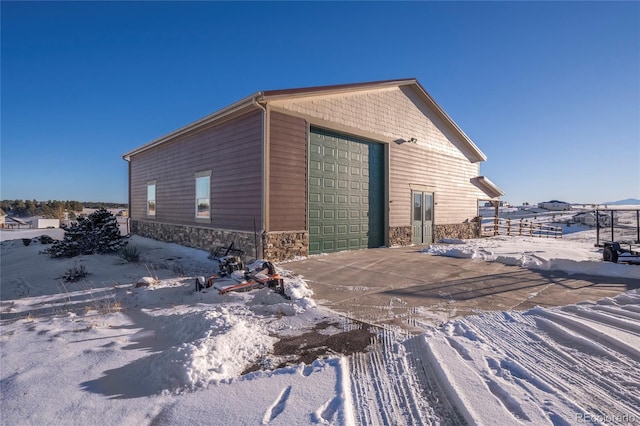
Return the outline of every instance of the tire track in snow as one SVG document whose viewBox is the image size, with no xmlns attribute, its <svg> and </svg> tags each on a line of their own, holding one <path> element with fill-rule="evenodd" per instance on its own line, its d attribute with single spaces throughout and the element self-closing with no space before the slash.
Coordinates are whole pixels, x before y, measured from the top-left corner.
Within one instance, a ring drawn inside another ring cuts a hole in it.
<svg viewBox="0 0 640 426">
<path fill-rule="evenodd" d="M 635 312 L 632 310 L 623 310 L 622 308 L 618 308 L 607 306 L 595 306 L 593 309 L 611 314 L 619 318 L 632 319 L 636 320 L 640 320 L 640 312 Z"/>
<path fill-rule="evenodd" d="M 421 336 L 406 340 L 405 345 L 409 353 L 408 359 L 417 375 L 417 382 L 422 389 L 426 402 L 429 406 L 432 420 L 429 424 L 448 425 L 465 425 L 466 421 L 451 401 L 450 397 L 444 389 L 445 385 L 438 380 L 436 373 L 422 346 L 425 337 Z"/>
<path fill-rule="evenodd" d="M 521 349 L 525 351 L 537 343 L 517 326 L 519 318 L 513 316 L 506 322 L 500 313 L 481 317 L 469 317 L 456 322 L 456 330 L 449 340 L 459 340 L 458 344 L 463 347 L 470 346 L 474 347 L 468 358 L 469 366 L 483 377 L 490 392 L 500 400 L 505 409 L 514 417 L 513 422 L 524 421 L 529 418 L 533 423 L 551 421 L 555 424 L 570 423 L 565 420 L 571 418 L 575 412 L 582 412 L 579 407 L 557 400 L 554 396 L 554 387 L 548 384 L 549 378 L 545 370 L 542 374 L 528 373 L 530 364 L 523 361 L 516 350 L 505 342 L 526 342 Z M 520 395 L 525 391 L 530 399 L 537 394 L 542 402 L 528 405 L 515 403 L 510 399 L 509 395 Z M 469 321 L 473 322 L 473 326 L 490 330 L 491 336 L 478 336 L 487 339 L 480 343 L 465 330 L 472 326 Z M 557 413 L 553 410 L 545 413 L 549 406 L 566 406 L 571 405 L 570 409 L 564 408 Z M 480 419 L 479 423 L 487 423 L 490 419 Z M 541 412 L 539 406 L 545 407 Z"/>
<path fill-rule="evenodd" d="M 606 367 L 610 363 L 616 363 L 620 360 L 615 353 L 583 336 L 575 334 L 552 321 L 545 323 L 540 317 L 533 317 L 539 329 L 530 331 L 528 335 L 536 343 L 528 345 L 526 340 L 515 343 L 505 335 L 513 330 L 500 329 L 500 334 L 506 343 L 504 347 L 507 358 L 503 363 L 506 372 L 512 376 L 524 388 L 536 387 L 578 413 L 594 412 L 591 408 L 606 407 L 612 400 L 610 393 L 616 390 L 608 386 L 604 375 L 593 375 L 595 371 L 611 369 Z M 576 418 L 565 414 L 566 420 L 570 422 Z M 543 388 L 539 387 L 540 379 L 544 384 Z M 615 409 L 609 404 L 611 410 Z"/>
<path fill-rule="evenodd" d="M 587 414 L 605 416 L 626 415 L 640 417 L 640 372 L 635 352 L 613 342 L 613 338 L 601 335 L 607 327 L 614 327 L 618 336 L 626 334 L 629 339 L 634 338 L 636 329 L 632 318 L 624 318 L 624 312 L 633 313 L 633 309 L 620 309 L 616 317 L 590 311 L 581 305 L 577 316 L 574 308 L 555 310 L 534 309 L 525 314 L 512 313 L 506 322 L 503 314 L 490 314 L 462 319 L 454 322 L 456 326 L 449 338 L 449 343 L 460 352 L 460 348 L 473 346 L 474 350 L 460 355 L 475 369 L 483 375 L 494 395 L 512 395 L 516 392 L 525 393 L 530 402 L 523 405 L 520 412 L 504 400 L 507 408 L 523 422 L 528 418 L 533 422 L 537 420 L 536 407 L 542 407 L 546 421 L 574 423 L 579 415 Z M 478 359 L 478 352 L 484 352 L 484 360 Z M 487 335 L 477 330 L 489 330 Z M 584 321 L 585 317 L 596 325 Z"/>
<path fill-rule="evenodd" d="M 615 354 L 621 353 L 627 355 L 627 358 L 618 358 L 621 362 L 625 360 L 629 359 L 632 363 L 640 359 L 640 336 L 635 335 L 635 333 L 629 329 L 621 329 L 609 323 L 610 317 L 604 321 L 586 320 L 577 315 L 563 312 L 540 311 L 538 315 L 560 324 L 573 333 L 577 335 L 581 335 L 595 342 Z"/>
<path fill-rule="evenodd" d="M 601 328 L 593 324 L 583 323 L 581 318 L 566 316 L 557 316 L 553 317 L 558 327 L 562 327 L 576 339 L 590 340 L 595 345 L 599 345 L 600 349 L 608 352 L 609 356 L 600 357 L 593 353 L 598 351 L 581 351 L 575 354 L 574 360 L 579 359 L 585 367 L 580 370 L 587 373 L 578 375 L 577 379 L 583 384 L 582 391 L 599 397 L 603 405 L 612 400 L 617 403 L 630 403 L 636 407 L 640 407 L 640 394 L 639 390 L 640 376 L 638 369 L 639 351 L 621 340 L 617 337 L 604 335 Z M 636 383 L 634 392 L 630 392 L 629 383 Z M 619 404 L 610 404 L 612 411 Z M 551 333 L 551 337 L 557 340 L 557 335 Z M 631 340 L 633 336 L 627 333 L 627 339 Z M 636 410 L 636 417 L 640 415 L 640 411 Z M 546 318 L 549 319 L 548 312 Z M 576 392 L 581 392 L 580 388 Z M 596 404 L 596 409 L 600 406 Z"/>
<path fill-rule="evenodd" d="M 552 309 L 535 308 L 526 312 L 499 312 L 461 318 L 418 337 L 401 336 L 395 331 L 385 329 L 376 337 L 374 351 L 353 355 L 351 365 L 351 385 L 358 424 L 408 424 L 412 425 L 485 424 L 542 424 L 569 425 L 577 422 L 623 424 L 629 419 L 640 419 L 640 355 L 638 315 L 640 311 L 637 296 L 622 296 L 596 304 L 584 304 Z"/>
<path fill-rule="evenodd" d="M 435 377 L 414 338 L 399 343 L 408 336 L 385 328 L 374 341 L 374 349 L 369 352 L 354 354 L 351 360 L 351 381 L 357 424 L 402 425 L 456 425 L 464 423 L 436 382 Z"/>
<path fill-rule="evenodd" d="M 424 356 L 430 360 L 431 366 L 440 386 L 441 393 L 449 397 L 448 401 L 454 411 L 460 413 L 460 423 L 509 425 L 518 423 L 518 418 L 529 418 L 518 404 L 517 400 L 510 398 L 509 393 L 504 391 L 489 378 L 482 376 L 469 361 L 473 360 L 472 354 L 467 351 L 459 352 L 460 347 L 451 346 L 451 340 L 439 333 L 422 336 L 420 340 L 415 339 L 421 343 Z"/>
<path fill-rule="evenodd" d="M 633 318 L 622 318 L 616 315 L 611 315 L 610 313 L 600 312 L 594 309 L 584 309 L 576 305 L 565 307 L 560 310 L 576 316 L 586 318 L 611 327 L 616 328 L 625 332 L 640 336 L 640 323 Z"/>
</svg>

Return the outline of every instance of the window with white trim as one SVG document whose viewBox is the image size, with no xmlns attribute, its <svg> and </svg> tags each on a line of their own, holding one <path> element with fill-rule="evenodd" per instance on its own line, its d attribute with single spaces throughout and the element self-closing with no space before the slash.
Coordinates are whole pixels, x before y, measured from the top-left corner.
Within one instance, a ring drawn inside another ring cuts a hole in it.
<svg viewBox="0 0 640 426">
<path fill-rule="evenodd" d="M 147 183 L 147 216 L 156 217 L 156 181 L 151 181 Z"/>
<path fill-rule="evenodd" d="M 196 219 L 211 219 L 210 189 L 211 185 L 211 170 L 207 171 L 196 173 L 195 180 L 195 215 Z"/>
</svg>

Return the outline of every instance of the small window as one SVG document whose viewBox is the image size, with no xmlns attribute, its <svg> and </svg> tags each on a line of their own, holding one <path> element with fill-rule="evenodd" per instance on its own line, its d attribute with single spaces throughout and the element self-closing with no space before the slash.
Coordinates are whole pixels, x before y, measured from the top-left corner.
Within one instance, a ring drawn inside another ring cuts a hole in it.
<svg viewBox="0 0 640 426">
<path fill-rule="evenodd" d="M 422 193 L 418 192 L 419 193 L 414 193 L 413 198 L 414 198 L 413 213 L 413 220 L 416 221 L 421 221 L 422 219 Z"/>
<path fill-rule="evenodd" d="M 195 215 L 196 219 L 210 219 L 211 215 L 210 196 L 211 170 L 206 172 L 201 172 L 196 174 L 196 195 L 195 200 L 196 204 L 195 209 Z"/>
<path fill-rule="evenodd" d="M 425 199 L 424 204 L 425 204 L 424 221 L 427 222 L 433 221 L 432 220 L 433 196 L 432 194 L 431 194 L 426 194 L 424 195 Z"/>
<path fill-rule="evenodd" d="M 147 183 L 147 215 L 155 217 L 156 213 L 156 182 L 152 181 Z"/>
</svg>

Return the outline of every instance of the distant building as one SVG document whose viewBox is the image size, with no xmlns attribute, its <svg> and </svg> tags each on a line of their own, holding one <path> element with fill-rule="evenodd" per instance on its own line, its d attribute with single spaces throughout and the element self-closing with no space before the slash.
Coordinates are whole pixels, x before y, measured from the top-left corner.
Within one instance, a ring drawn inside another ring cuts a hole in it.
<svg viewBox="0 0 640 426">
<path fill-rule="evenodd" d="M 51 228 L 59 228 L 60 226 L 60 220 L 58 219 L 52 219 L 34 218 L 31 222 L 31 227 L 34 228 L 38 229 Z"/>
<path fill-rule="evenodd" d="M 577 214 L 572 217 L 573 221 L 577 223 L 581 223 L 590 226 L 596 226 L 596 211 L 589 211 L 587 212 L 582 212 Z M 600 227 L 606 227 L 611 225 L 611 217 L 604 213 L 598 213 L 598 222 Z M 617 223 L 617 216 L 614 220 L 614 224 Z"/>
<path fill-rule="evenodd" d="M 570 204 L 566 202 L 555 200 L 550 200 L 552 201 L 538 203 L 538 207 L 541 208 L 549 210 L 558 211 L 566 211 L 571 210 L 571 204 Z"/>
<path fill-rule="evenodd" d="M 0 209 L 0 228 L 4 228 L 5 226 L 6 219 L 7 215 L 5 211 L 2 209 Z"/>
<path fill-rule="evenodd" d="M 19 229 L 24 226 L 25 227 L 30 227 L 29 223 L 28 223 L 22 219 L 16 217 L 6 216 L 4 220 L 5 222 L 3 226 L 5 228 L 17 228 Z"/>
<path fill-rule="evenodd" d="M 499 200 L 499 207 L 512 207 L 512 205 L 506 201 Z M 485 202 L 484 205 L 484 207 L 492 207 L 494 206 L 494 202 Z"/>
</svg>

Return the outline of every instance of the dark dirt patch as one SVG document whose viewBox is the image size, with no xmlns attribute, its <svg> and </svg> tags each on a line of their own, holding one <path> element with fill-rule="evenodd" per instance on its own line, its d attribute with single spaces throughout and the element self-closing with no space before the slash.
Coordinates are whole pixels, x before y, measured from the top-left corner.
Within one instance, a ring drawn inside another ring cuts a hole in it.
<svg viewBox="0 0 640 426">
<path fill-rule="evenodd" d="M 318 324 L 310 331 L 298 336 L 282 337 L 274 346 L 273 352 L 261 361 L 246 369 L 242 374 L 246 374 L 255 371 L 280 368 L 290 365 L 296 365 L 302 362 L 308 365 L 317 359 L 340 354 L 347 356 L 357 352 L 364 352 L 372 343 L 372 339 L 377 333 L 377 328 L 366 323 L 350 321 L 350 330 L 331 334 L 322 334 L 321 331 L 332 326 L 344 330 L 343 324 L 324 322 Z M 265 367 L 270 364 L 269 368 Z"/>
<path fill-rule="evenodd" d="M 329 335 L 318 332 L 332 325 L 339 327 L 339 324 L 320 323 L 310 332 L 297 336 L 287 337 L 283 338 L 274 345 L 273 355 L 282 355 L 286 356 L 294 354 L 298 357 L 297 362 L 311 363 L 318 358 L 318 354 L 323 355 L 328 353 L 337 354 L 350 355 L 355 352 L 363 352 L 371 343 L 371 339 L 375 333 L 371 330 L 371 326 L 363 324 L 362 328 Z"/>
</svg>

